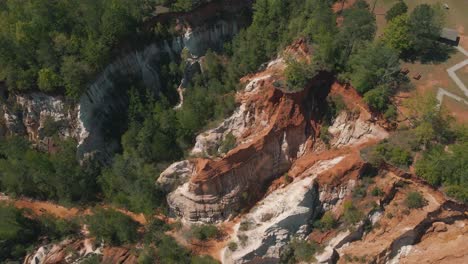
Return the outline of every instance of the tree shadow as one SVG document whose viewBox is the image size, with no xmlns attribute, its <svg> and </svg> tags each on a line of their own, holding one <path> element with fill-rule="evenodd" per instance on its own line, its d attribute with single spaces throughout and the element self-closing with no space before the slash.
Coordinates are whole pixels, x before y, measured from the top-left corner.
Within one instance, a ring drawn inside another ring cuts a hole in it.
<svg viewBox="0 0 468 264">
<path fill-rule="evenodd" d="M 435 43 L 435 44 L 432 49 L 425 53 L 421 55 L 420 60 L 422 64 L 434 63 L 436 64 L 444 62 L 448 60 L 452 54 L 454 54 L 456 51 L 454 47 L 443 43 Z"/>
<path fill-rule="evenodd" d="M 406 62 L 415 63 L 413 62 L 419 61 L 423 64 L 439 64 L 444 62 L 448 60 L 456 51 L 455 47 L 441 42 L 434 42 L 431 48 L 423 51 L 419 50 L 412 49 L 406 51 L 401 54 L 402 59 Z"/>
</svg>

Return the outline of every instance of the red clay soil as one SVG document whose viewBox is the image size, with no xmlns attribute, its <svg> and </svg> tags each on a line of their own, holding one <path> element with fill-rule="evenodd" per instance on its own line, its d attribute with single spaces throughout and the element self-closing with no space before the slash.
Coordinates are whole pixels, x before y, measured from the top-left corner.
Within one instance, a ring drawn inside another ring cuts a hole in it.
<svg viewBox="0 0 468 264">
<path fill-rule="evenodd" d="M 259 108 L 266 110 L 270 113 L 271 118 L 268 122 L 269 124 L 268 128 L 260 132 L 252 142 L 238 146 L 236 149 L 228 153 L 224 159 L 213 161 L 214 160 L 204 161 L 200 171 L 192 180 L 193 184 L 207 181 L 219 175 L 227 172 L 237 167 L 250 158 L 258 153 L 271 138 L 278 138 L 277 132 L 282 132 L 289 127 L 298 127 L 304 124 L 305 118 L 303 114 L 305 112 L 299 103 L 305 96 L 306 92 L 293 93 L 289 94 L 284 93 L 273 86 L 272 81 L 268 81 L 263 84 L 264 89 L 262 93 L 258 93 L 252 100 L 257 102 Z"/>
<path fill-rule="evenodd" d="M 67 219 L 71 219 L 78 216 L 91 214 L 91 209 L 80 209 L 72 207 L 68 208 L 48 201 L 40 201 L 28 199 L 23 198 L 14 200 L 6 199 L 1 200 L 0 202 L 8 203 L 12 203 L 17 208 L 24 209 L 28 209 L 32 211 L 34 215 L 38 215 L 49 214 L 54 216 L 58 218 Z M 147 221 L 144 215 L 131 212 L 127 210 L 122 209 L 107 205 L 103 205 L 102 208 L 111 208 L 120 212 L 130 217 L 135 221 L 142 225 L 146 225 Z M 161 218 L 157 214 L 155 217 Z"/>
<path fill-rule="evenodd" d="M 138 261 L 138 257 L 134 254 L 134 250 L 128 248 L 120 247 L 110 247 L 108 248 L 104 248 L 103 253 L 103 257 L 101 261 L 101 263 L 118 263 L 122 264 L 139 263 Z"/>
<path fill-rule="evenodd" d="M 303 114 L 307 112 L 304 108 L 303 101 L 307 96 L 312 87 L 308 87 L 302 91 L 293 93 L 282 91 L 274 86 L 275 78 L 268 78 L 260 82 L 259 86 L 260 92 L 252 93 L 246 92 L 246 97 L 241 94 L 236 97 L 248 106 L 254 105 L 256 115 L 261 113 L 269 120 L 263 120 L 269 125 L 266 127 L 253 125 L 242 137 L 244 139 L 252 135 L 255 135 L 248 143 L 240 145 L 230 152 L 221 160 L 210 160 L 202 159 L 197 163 L 198 174 L 191 179 L 192 183 L 197 184 L 204 183 L 237 167 L 249 160 L 263 149 L 266 143 L 274 139 L 279 138 L 279 133 L 283 133 L 288 129 L 304 126 L 306 118 Z M 286 49 L 286 53 L 302 58 L 307 58 L 310 50 L 306 43 L 303 39 L 300 39 Z M 281 74 L 282 68 L 277 72 L 271 72 L 279 69 L 266 70 L 271 75 Z M 240 82 L 247 82 L 252 76 L 242 78 Z M 265 76 L 265 72 L 256 75 L 254 77 Z"/>
<path fill-rule="evenodd" d="M 350 8 L 356 1 L 357 0 L 340 0 L 333 4 L 332 9 L 335 13 L 337 13 L 343 10 Z"/>
<path fill-rule="evenodd" d="M 197 240 L 192 238 L 188 235 L 190 231 L 189 227 L 185 227 L 180 230 L 167 232 L 167 234 L 171 236 L 181 245 L 187 248 L 195 255 L 208 255 L 212 257 L 217 260 L 221 261 L 221 250 L 226 247 L 226 245 L 230 240 L 230 236 L 233 232 L 234 226 L 240 221 L 241 217 L 239 216 L 234 219 L 223 223 L 218 225 L 221 235 L 219 238 L 203 241 Z"/>
</svg>

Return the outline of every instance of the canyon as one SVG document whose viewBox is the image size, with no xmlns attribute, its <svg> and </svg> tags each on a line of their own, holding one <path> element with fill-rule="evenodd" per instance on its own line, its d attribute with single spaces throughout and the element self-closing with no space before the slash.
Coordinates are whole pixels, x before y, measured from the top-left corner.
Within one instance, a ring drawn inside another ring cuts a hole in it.
<svg viewBox="0 0 468 264">
<path fill-rule="evenodd" d="M 192 148 L 187 151 L 186 159 L 169 164 L 159 175 L 154 175 L 154 183 L 167 193 L 168 217 L 163 221 L 182 226 L 166 232 L 196 255 L 209 255 L 225 264 L 254 263 L 283 263 L 290 241 L 297 240 L 317 245 L 317 249 L 307 263 L 467 263 L 468 223 L 468 206 L 450 198 L 415 175 L 412 167 L 405 171 L 388 164 L 373 166 L 362 153 L 391 135 L 388 122 L 373 114 L 357 91 L 348 84 L 340 83 L 333 73 L 321 70 L 301 91 L 290 91 L 285 83 L 286 58 L 291 57 L 314 61 L 314 49 L 300 38 L 256 72 L 240 79 L 241 88 L 236 92 L 236 108 L 232 114 L 211 128 L 198 134 Z M 214 21 L 192 14 L 186 14 L 184 19 L 192 23 L 179 23 L 180 34 L 171 39 L 159 41 L 119 57 L 104 69 L 77 102 L 71 102 L 64 97 L 40 93 L 12 94 L 10 103 L 1 105 L 0 133 L 25 135 L 40 147 L 49 149 L 50 139 L 44 132 L 49 119 L 59 123 L 59 137 L 76 139 L 79 158 L 97 157 L 108 161 L 119 148 L 120 133 L 113 135 L 128 108 L 128 86 L 121 86 L 121 81 L 142 83 L 144 87 L 158 93 L 162 86 L 159 66 L 167 59 L 187 65 L 179 89 L 180 101 L 175 110 L 183 104 L 183 93 L 187 79 L 200 70 L 204 55 L 208 49 L 220 49 L 224 43 L 238 33 L 246 25 L 237 19 L 225 20 L 215 16 Z M 110 246 L 95 240 L 84 225 L 79 235 L 69 239 L 42 244 L 28 254 L 23 263 L 81 263 L 98 254 L 103 263 L 138 263 L 138 250 L 142 249 L 142 243 L 119 246 Z M 11 200 L 17 208 L 29 208 L 37 214 L 49 213 L 57 217 L 67 219 L 91 213 L 87 208 L 66 208 L 50 202 L 0 196 L 0 200 Z M 222 231 L 220 236 L 207 241 L 200 241 L 186 236 L 192 226 L 206 224 L 215 225 Z M 404 204 L 408 194 L 415 191 L 421 194 L 426 203 L 420 208 L 410 209 Z M 159 215 L 137 214 L 116 208 L 144 226 Z M 321 228 L 320 221 L 326 212 L 337 222 L 332 229 Z M 351 223 L 345 218 L 350 205 L 360 215 L 358 220 Z M 339 97 L 344 106 L 330 116 L 332 101 Z M 170 14 L 164 14 L 148 24 L 169 19 Z M 233 0 L 223 8 L 233 7 L 232 12 L 240 11 Z M 181 53 L 187 51 L 191 55 L 180 62 Z M 208 4 L 200 12 L 214 12 Z M 235 143 L 226 150 L 226 142 L 233 139 Z"/>
<path fill-rule="evenodd" d="M 279 263 L 285 248 L 293 238 L 315 243 L 320 246 L 311 263 L 413 263 L 422 259 L 429 263 L 463 263 L 468 260 L 465 250 L 468 222 L 468 207 L 453 201 L 414 175 L 389 165 L 373 170 L 359 152 L 390 136 L 384 123 L 374 117 L 353 87 L 339 84 L 323 72 L 302 92 L 289 92 L 277 84 L 282 80 L 285 63 L 279 56 L 262 71 L 245 77 L 241 80 L 245 88 L 237 93 L 238 108 L 215 128 L 199 133 L 190 158 L 170 165 L 157 179 L 158 184 L 170 194 L 166 197 L 174 219 L 182 219 L 182 225 L 188 228 L 193 224 L 214 223 L 224 231 L 224 236 L 213 241 L 199 242 L 202 246 L 195 247 L 193 243 L 184 240 L 186 228 L 169 233 L 198 254 L 208 254 L 225 263 Z M 67 258 L 65 248 L 74 247 L 79 254 L 76 261 L 98 253 L 114 263 L 137 263 L 136 256 L 131 254 L 131 247 L 91 246 L 85 238 L 43 246 L 28 257 L 25 263 L 45 263 L 54 258 L 61 261 Z M 329 212 L 337 219 L 342 219 L 349 200 L 362 215 L 361 220 L 351 225 L 342 225 L 332 230 L 322 230 L 314 225 L 324 212 Z M 346 107 L 333 118 L 329 126 L 325 126 L 323 113 L 328 98 L 341 96 Z M 408 210 L 404 204 L 407 193 L 417 190 L 428 203 L 422 208 Z M 235 147 L 225 153 L 220 152 L 221 144 L 229 134 L 236 138 Z M 296 55 L 310 52 L 300 41 L 289 51 Z M 368 190 L 379 189 L 382 193 L 357 196 L 358 190 L 364 187 Z M 324 125 L 329 135 L 328 143 L 319 136 Z M 442 245 L 440 250 L 433 245 Z"/>
<path fill-rule="evenodd" d="M 158 95 L 163 86 L 161 82 L 160 69 L 162 64 L 172 62 L 186 64 L 186 69 L 181 80 L 181 88 L 199 69 L 198 59 L 203 56 L 208 49 L 215 50 L 221 49 L 226 41 L 230 39 L 248 24 L 248 16 L 241 12 L 251 4 L 249 1 L 234 1 L 228 5 L 208 4 L 188 14 L 169 13 L 155 17 L 153 21 L 148 21 L 146 26 L 150 27 L 160 22 L 177 18 L 176 31 L 172 38 L 158 40 L 138 49 L 128 52 L 117 58 L 103 69 L 78 100 L 74 101 L 58 95 L 50 95 L 38 92 L 19 94 L 10 94 L 7 102 L 1 104 L 0 134 L 27 135 L 30 140 L 38 145 L 47 147 L 50 140 L 43 132 L 45 124 L 49 118 L 59 124 L 59 135 L 63 138 L 71 137 L 78 142 L 78 159 L 94 156 L 99 160 L 108 161 L 119 148 L 120 137 L 123 132 L 129 100 L 128 93 L 130 86 L 136 83 L 141 83 L 141 89 L 147 89 Z M 186 51 L 190 56 L 181 62 L 181 51 Z"/>
</svg>

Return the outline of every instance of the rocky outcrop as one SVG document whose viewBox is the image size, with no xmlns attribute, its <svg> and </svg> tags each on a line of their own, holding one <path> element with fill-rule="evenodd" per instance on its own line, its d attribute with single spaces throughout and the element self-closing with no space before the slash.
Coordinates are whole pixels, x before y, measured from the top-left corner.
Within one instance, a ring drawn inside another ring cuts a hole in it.
<svg viewBox="0 0 468 264">
<path fill-rule="evenodd" d="M 47 125 L 53 125 L 58 135 L 63 138 L 70 137 L 79 139 L 83 131 L 82 125 L 78 117 L 79 108 L 68 102 L 62 97 L 58 96 L 56 97 L 50 96 L 40 93 L 29 93 L 31 94 L 17 95 L 14 96 L 15 101 L 3 104 L 3 110 L 5 125 L 10 134 L 27 134 L 31 142 L 41 143 L 47 136 L 44 132 L 48 122 L 52 122 Z"/>
<path fill-rule="evenodd" d="M 84 137 L 80 139 L 79 153 L 83 155 L 97 150 L 106 155 L 113 153 L 118 146 L 119 134 L 114 135 L 108 133 L 115 129 L 115 124 L 124 119 L 128 104 L 127 86 L 122 87 L 121 79 L 132 79 L 141 80 L 145 87 L 157 93 L 161 87 L 159 65 L 168 58 L 172 61 L 179 61 L 181 50 L 186 49 L 195 57 L 202 56 L 208 48 L 219 49 L 223 45 L 225 40 L 230 38 L 237 33 L 240 27 L 238 20 L 221 21 L 197 28 L 188 28 L 184 35 L 178 36 L 173 39 L 150 45 L 139 51 L 134 52 L 118 59 L 108 66 L 104 70 L 81 98 L 79 103 L 80 107 L 79 116 L 85 130 Z"/>
<path fill-rule="evenodd" d="M 39 247 L 36 251 L 26 256 L 23 262 L 25 264 L 40 264 L 63 263 L 79 263 L 90 257 L 94 255 L 102 255 L 102 247 L 95 248 L 93 245 L 93 241 L 89 240 L 90 239 L 78 240 L 67 239 L 55 244 L 50 244 Z"/>
<path fill-rule="evenodd" d="M 174 213 L 189 221 L 216 222 L 237 214 L 241 209 L 259 200 L 271 182 L 294 167 L 290 174 L 296 176 L 320 161 L 317 157 L 318 153 L 328 153 L 324 144 L 317 140 L 325 99 L 329 92 L 340 93 L 341 86 L 329 82 L 326 75 L 320 74 L 302 92 L 288 92 L 278 88 L 285 65 L 284 61 L 280 58 L 269 63 L 263 71 L 243 79 L 246 84 L 245 89 L 237 94 L 238 107 L 232 116 L 228 118 L 217 127 L 198 135 L 195 146 L 191 151 L 191 155 L 206 157 L 194 160 L 197 168 L 188 181 L 168 195 L 168 203 Z M 351 111 L 342 111 L 329 129 L 331 136 L 331 147 L 338 148 L 344 151 L 351 146 L 357 146 L 382 139 L 388 136 L 387 132 L 377 124 L 371 122 L 369 112 L 364 107 L 361 112 Z M 233 135 L 236 139 L 236 148 L 219 157 L 219 148 L 227 135 Z M 293 52 L 298 56 L 309 51 L 302 41 L 287 50 Z M 354 93 L 352 99 L 361 99 L 353 89 Z M 327 155 L 332 158 L 340 153 L 337 152 Z M 356 168 L 345 168 L 352 171 Z"/>
<path fill-rule="evenodd" d="M 167 168 L 164 172 L 162 172 L 156 182 L 161 186 L 161 188 L 167 192 L 171 192 L 177 187 L 185 183 L 192 176 L 195 171 L 195 165 L 191 161 L 186 160 L 174 163 Z"/>
<path fill-rule="evenodd" d="M 133 249 L 122 247 L 94 247 L 94 241 L 89 239 L 68 239 L 60 242 L 39 247 L 36 251 L 26 256 L 26 257 L 22 264 L 41 264 L 64 263 L 89 263 L 86 261 L 93 257 L 99 259 L 101 263 L 135 264 L 138 263 L 138 258 Z"/>
<path fill-rule="evenodd" d="M 251 209 L 249 213 L 243 216 L 241 222 L 235 226 L 232 242 L 238 245 L 238 249 L 232 250 L 226 247 L 223 252 L 223 263 L 244 263 L 259 257 L 278 261 L 281 248 L 287 244 L 292 237 L 303 239 L 309 234 L 310 230 L 309 222 L 321 211 L 321 206 L 319 198 L 319 186 L 314 180 L 319 174 L 329 169 L 342 161 L 343 157 L 336 157 L 336 158 L 319 162 L 301 175 L 297 180 L 283 188 L 278 189 L 267 195 L 260 204 Z"/>
<path fill-rule="evenodd" d="M 333 135 L 333 139 L 330 143 L 332 147 L 337 147 L 337 148 L 349 145 L 353 145 L 368 142 L 372 139 L 382 139 L 387 137 L 388 133 L 377 124 L 364 119 L 359 113 L 355 113 L 347 111 L 343 111 L 338 115 L 333 123 L 333 125 L 329 127 L 328 131 Z"/>
<path fill-rule="evenodd" d="M 238 146 L 221 159 L 197 159 L 197 170 L 192 179 L 168 195 L 168 202 L 173 212 L 189 221 L 204 221 L 211 222 L 224 219 L 236 214 L 241 208 L 259 199 L 262 195 L 269 182 L 288 171 L 294 161 L 304 153 L 306 148 L 311 145 L 317 131 L 315 119 L 319 105 L 327 95 L 327 85 L 322 85 L 320 92 L 314 92 L 312 86 L 319 87 L 315 82 L 301 92 L 289 93 L 276 88 L 273 84 L 276 80 L 272 73 L 282 70 L 280 65 L 273 65 L 261 73 L 253 77 L 246 90 L 237 95 L 241 105 L 237 111 L 220 126 L 199 136 L 193 152 L 205 152 L 219 141 L 228 132 L 237 136 Z"/>
</svg>

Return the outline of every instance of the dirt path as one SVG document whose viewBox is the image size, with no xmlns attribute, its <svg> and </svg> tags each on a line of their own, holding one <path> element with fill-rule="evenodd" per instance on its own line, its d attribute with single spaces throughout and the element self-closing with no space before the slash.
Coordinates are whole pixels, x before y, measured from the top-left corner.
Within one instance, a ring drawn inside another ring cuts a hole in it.
<svg viewBox="0 0 468 264">
<path fill-rule="evenodd" d="M 45 214 L 49 214 L 54 216 L 58 218 L 67 219 L 71 219 L 75 217 L 85 215 L 89 215 L 92 213 L 91 208 L 83 208 L 69 207 L 69 208 L 47 201 L 40 201 L 24 198 L 16 199 L 12 199 L 7 196 L 0 194 L 0 203 L 12 203 L 16 207 L 22 209 L 30 209 L 34 214 L 39 216 Z M 143 214 L 139 214 L 128 211 L 123 209 L 108 205 L 100 205 L 96 207 L 105 208 L 111 208 L 120 212 L 130 217 L 135 221 L 143 225 L 147 224 L 147 220 Z"/>
</svg>

